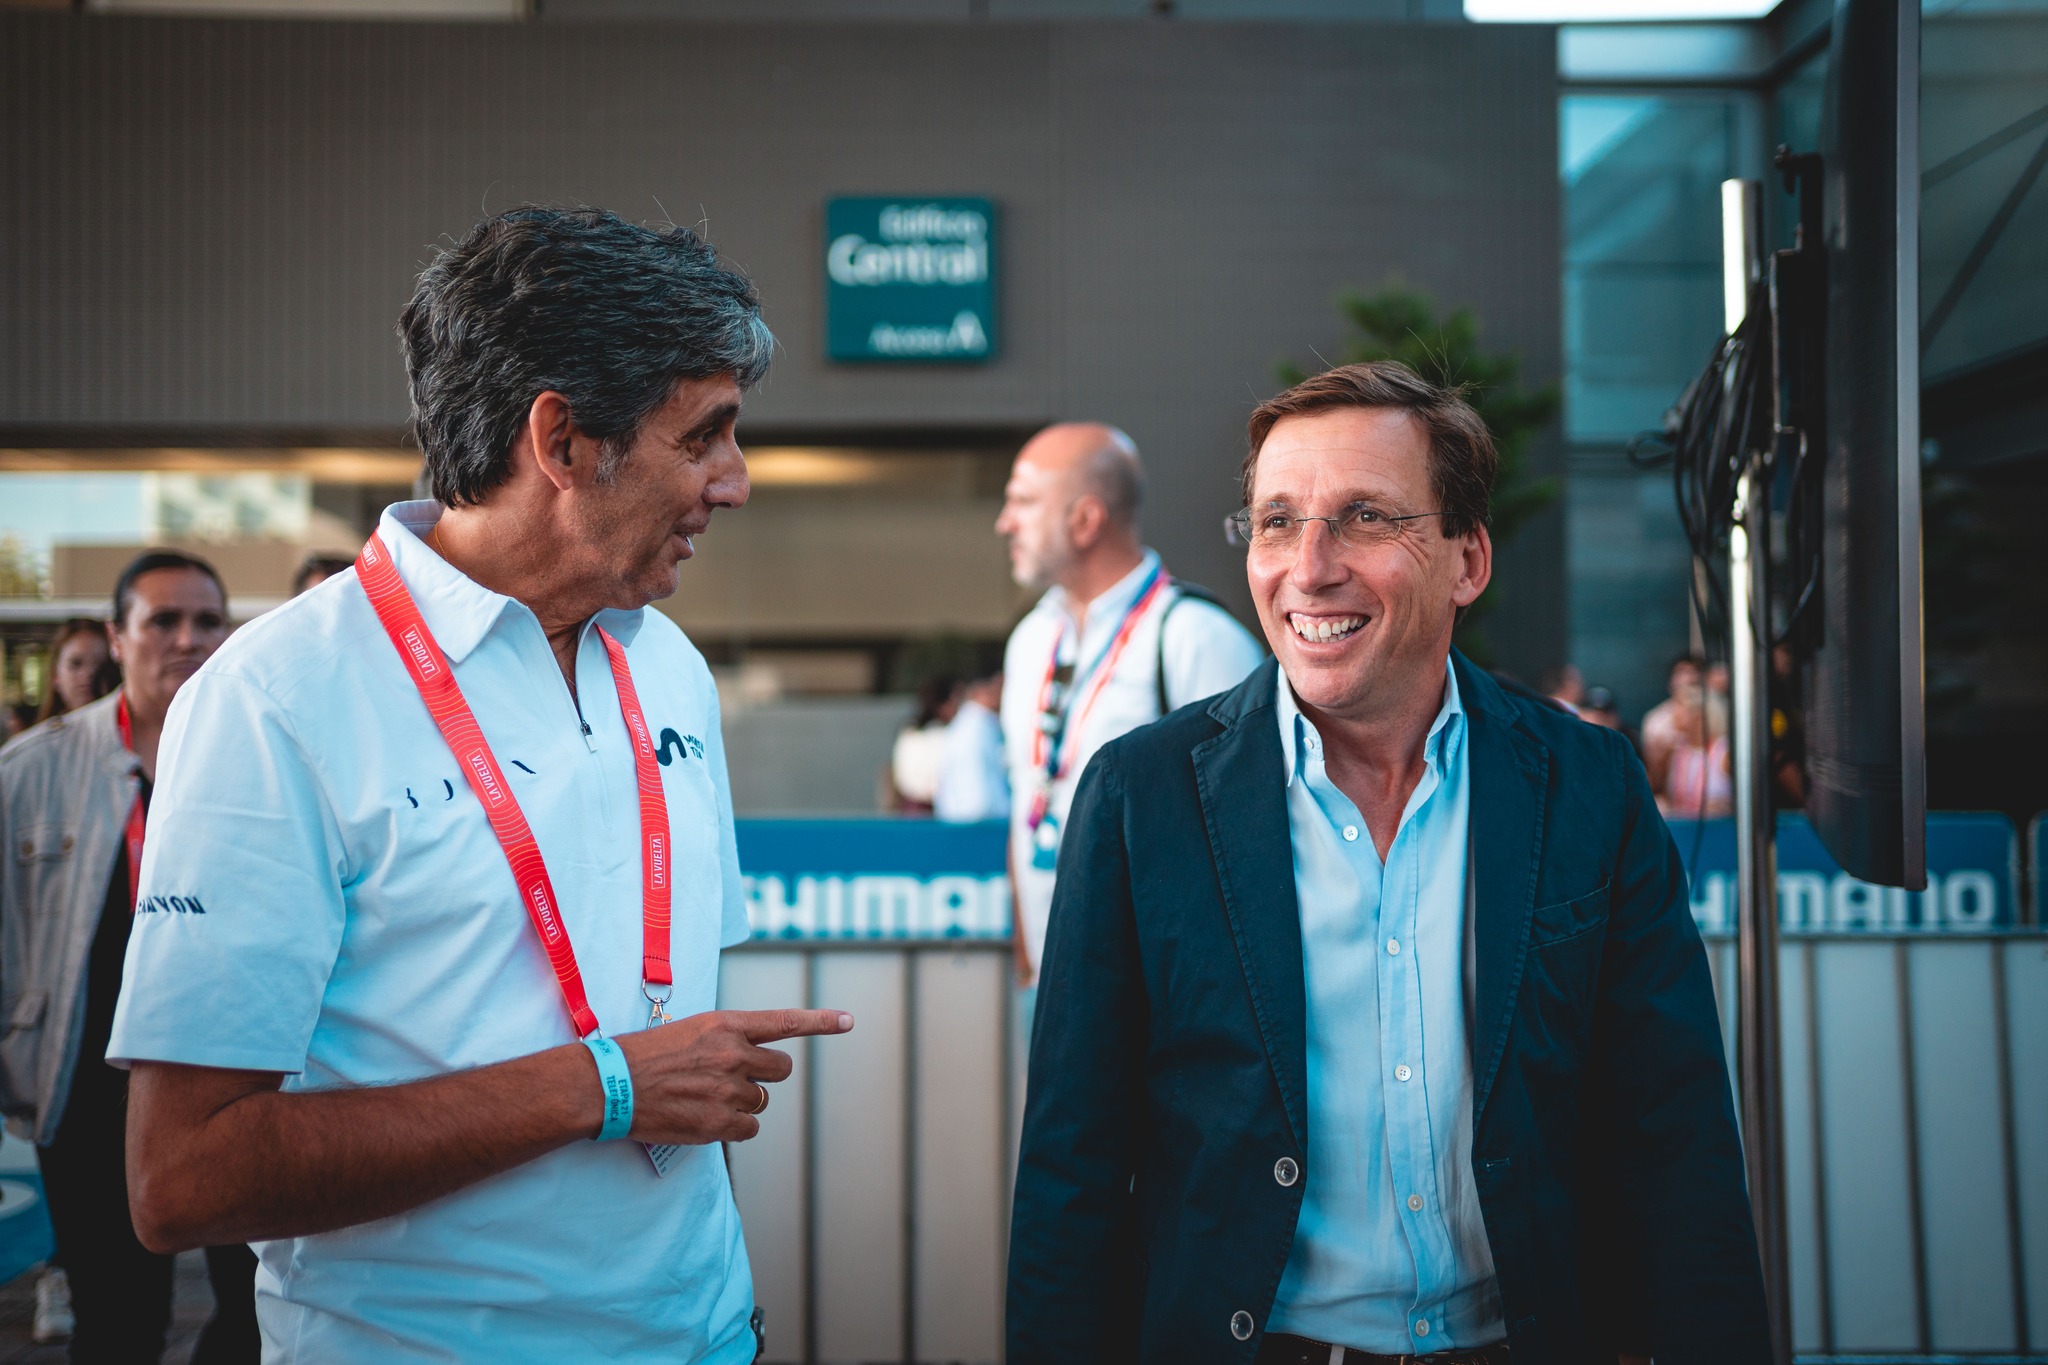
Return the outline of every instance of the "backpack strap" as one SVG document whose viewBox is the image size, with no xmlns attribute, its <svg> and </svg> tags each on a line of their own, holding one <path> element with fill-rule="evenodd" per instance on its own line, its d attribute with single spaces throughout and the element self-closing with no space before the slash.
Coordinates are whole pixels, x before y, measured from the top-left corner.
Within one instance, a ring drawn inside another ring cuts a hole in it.
<svg viewBox="0 0 2048 1365">
<path fill-rule="evenodd" d="M 1171 709 L 1166 683 L 1164 655 L 1167 623 L 1172 611 L 1185 600 L 1192 600 L 1205 603 L 1227 612 L 1229 610 L 1214 593 L 1198 584 L 1176 578 L 1171 583 L 1171 595 L 1161 611 L 1157 665 L 1155 671 L 1156 703 L 1159 716 L 1165 716 Z"/>
</svg>

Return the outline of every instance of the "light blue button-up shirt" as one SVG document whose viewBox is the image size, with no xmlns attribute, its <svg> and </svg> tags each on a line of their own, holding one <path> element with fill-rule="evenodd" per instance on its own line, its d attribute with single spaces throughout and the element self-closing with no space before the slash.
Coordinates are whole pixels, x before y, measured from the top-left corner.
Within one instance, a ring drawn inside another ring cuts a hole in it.
<svg viewBox="0 0 2048 1365">
<path fill-rule="evenodd" d="M 1422 1353 L 1486 1345 L 1506 1338 L 1494 1270 L 1471 1172 L 1473 1077 L 1467 1041 L 1466 896 L 1469 783 L 1466 725 L 1454 672 L 1425 743 L 1425 765 L 1383 864 L 1362 816 L 1327 775 L 1321 736 L 1299 707 L 1283 672 L 1277 698 L 1304 960 L 1307 1014 L 1308 1143 L 1303 1204 L 1269 1329 L 1381 1354 Z"/>
</svg>

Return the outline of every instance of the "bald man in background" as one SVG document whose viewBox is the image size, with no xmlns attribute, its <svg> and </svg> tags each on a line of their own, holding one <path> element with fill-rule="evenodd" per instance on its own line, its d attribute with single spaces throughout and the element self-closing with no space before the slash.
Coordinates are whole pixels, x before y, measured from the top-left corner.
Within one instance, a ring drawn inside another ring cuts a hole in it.
<svg viewBox="0 0 2048 1365">
<path fill-rule="evenodd" d="M 1076 784 L 1094 753 L 1109 741 L 1172 710 L 1236 686 L 1264 657 L 1264 649 L 1218 602 L 1192 584 L 1177 583 L 1142 540 L 1138 523 L 1145 479 L 1136 446 L 1124 432 L 1100 423 L 1069 422 L 1049 426 L 1024 445 L 1015 462 L 995 530 L 1007 539 L 1015 581 L 1046 592 L 1009 637 L 1000 715 L 1012 790 L 1010 860 L 1015 896 L 1019 982 L 1035 982 L 1053 894 L 1061 834 Z"/>
</svg>

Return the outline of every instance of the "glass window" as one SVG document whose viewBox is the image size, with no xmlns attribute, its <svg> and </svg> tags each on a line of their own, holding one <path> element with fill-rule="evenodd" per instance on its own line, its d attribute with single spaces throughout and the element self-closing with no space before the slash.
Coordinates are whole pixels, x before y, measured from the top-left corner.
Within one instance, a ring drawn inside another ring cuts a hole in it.
<svg viewBox="0 0 2048 1365">
<path fill-rule="evenodd" d="M 1926 4 L 1922 46 L 1922 105 L 1921 300 L 1924 344 L 1923 378 L 1931 380 L 2048 339 L 2048 173 L 2048 4 L 1966 3 Z"/>
<path fill-rule="evenodd" d="M 1657 423 L 1705 361 L 1722 329 L 1719 184 L 1755 160 L 1742 143 L 1746 96 L 1733 92 L 1573 93 L 1562 98 L 1560 138 L 1566 229 L 1564 284 L 1567 431 L 1574 442 L 1618 443 Z"/>
</svg>

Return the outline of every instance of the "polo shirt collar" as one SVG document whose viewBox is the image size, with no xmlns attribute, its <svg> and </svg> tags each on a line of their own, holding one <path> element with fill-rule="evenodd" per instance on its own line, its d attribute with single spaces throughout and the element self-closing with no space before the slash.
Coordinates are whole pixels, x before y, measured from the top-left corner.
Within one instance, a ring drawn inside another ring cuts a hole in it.
<svg viewBox="0 0 2048 1365">
<path fill-rule="evenodd" d="M 1103 619 L 1118 621 L 1137 598 L 1140 590 L 1152 571 L 1161 562 L 1157 552 L 1147 548 L 1134 568 L 1086 605 L 1090 623 Z M 1059 612 L 1071 619 L 1072 614 L 1066 590 L 1056 586 L 1047 591 L 1045 600 Z"/>
<path fill-rule="evenodd" d="M 437 500 L 422 500 L 391 504 L 380 518 L 379 531 L 401 576 L 439 646 L 452 663 L 461 663 L 481 642 L 507 611 L 522 613 L 539 624 L 530 609 L 515 599 L 489 590 L 452 567 L 426 540 L 445 510 Z M 605 609 L 591 619 L 625 645 L 631 646 L 641 624 L 645 609 L 626 610 Z"/>
<path fill-rule="evenodd" d="M 1301 710 L 1284 670 L 1278 670 L 1276 706 L 1287 788 L 1292 786 L 1304 768 L 1306 751 L 1320 745 L 1319 733 Z M 1425 760 L 1440 772 L 1445 771 L 1454 757 L 1456 745 L 1461 741 L 1464 714 L 1455 670 L 1446 659 L 1447 679 L 1443 701 L 1425 740 Z"/>
</svg>

